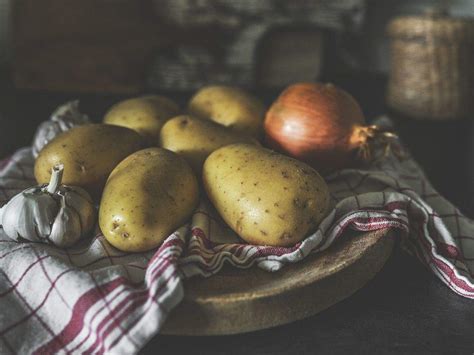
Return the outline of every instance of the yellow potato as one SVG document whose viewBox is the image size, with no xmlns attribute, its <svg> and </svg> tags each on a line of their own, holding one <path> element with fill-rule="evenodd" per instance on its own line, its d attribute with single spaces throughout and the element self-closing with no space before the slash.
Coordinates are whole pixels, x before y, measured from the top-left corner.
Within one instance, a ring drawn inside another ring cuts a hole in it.
<svg viewBox="0 0 474 355">
<path fill-rule="evenodd" d="M 198 91 L 190 101 L 188 109 L 191 114 L 197 117 L 209 119 L 241 133 L 257 137 L 261 136 L 265 112 L 265 106 L 256 98 L 239 88 L 227 86 L 206 86 Z"/>
<path fill-rule="evenodd" d="M 163 127 L 160 134 L 160 146 L 179 154 L 184 157 L 193 168 L 196 173 L 200 176 L 204 162 L 209 155 L 215 150 L 223 146 L 240 142 L 252 144 L 259 144 L 256 140 L 248 136 L 232 131 L 225 127 L 217 124 L 211 121 L 199 119 L 188 115 L 183 115 L 170 119 Z"/>
<path fill-rule="evenodd" d="M 64 164 L 63 184 L 82 187 L 95 197 L 100 196 L 108 176 L 119 162 L 132 153 L 145 147 L 144 140 L 139 134 L 134 131 L 124 127 L 100 124 L 90 124 L 76 127 L 59 135 L 45 146 L 41 151 L 35 162 L 34 172 L 36 180 L 41 184 L 49 182 L 53 166 L 60 164 Z"/>
<path fill-rule="evenodd" d="M 159 148 L 149 148 L 134 153 L 121 162 L 111 173 L 104 190 L 99 211 L 99 225 L 106 239 L 117 248 L 124 251 L 135 252 L 146 251 L 157 247 L 163 240 L 188 221 L 197 206 L 199 198 L 198 182 L 191 168 L 183 158 L 172 152 Z"/>
<path fill-rule="evenodd" d="M 120 102 L 111 107 L 104 117 L 104 123 L 122 126 L 135 130 L 146 138 L 150 144 L 158 144 L 159 133 L 164 123 L 170 118 L 179 114 L 180 112 L 178 105 L 168 98 L 161 96 L 145 96 L 131 99 Z"/>
<path fill-rule="evenodd" d="M 329 210 L 329 192 L 325 181 L 314 169 L 302 162 L 260 147 L 243 144 L 232 144 L 214 151 L 205 162 L 203 169 L 203 183 L 210 200 L 227 224 L 244 240 L 252 244 L 278 246 L 290 246 L 302 240 L 317 227 Z"/>
</svg>

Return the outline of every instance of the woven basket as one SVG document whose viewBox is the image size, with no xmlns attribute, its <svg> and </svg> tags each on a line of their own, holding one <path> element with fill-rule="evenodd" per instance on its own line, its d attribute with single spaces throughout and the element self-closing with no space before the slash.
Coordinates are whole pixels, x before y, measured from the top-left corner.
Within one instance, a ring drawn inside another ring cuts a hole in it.
<svg viewBox="0 0 474 355">
<path fill-rule="evenodd" d="M 450 120 L 462 118 L 473 114 L 474 102 L 474 21 L 466 19 L 454 18 L 439 14 L 432 14 L 424 16 L 412 16 L 395 18 L 388 26 L 388 33 L 391 38 L 391 66 L 387 97 L 388 105 L 394 110 L 407 116 L 422 119 Z"/>
</svg>

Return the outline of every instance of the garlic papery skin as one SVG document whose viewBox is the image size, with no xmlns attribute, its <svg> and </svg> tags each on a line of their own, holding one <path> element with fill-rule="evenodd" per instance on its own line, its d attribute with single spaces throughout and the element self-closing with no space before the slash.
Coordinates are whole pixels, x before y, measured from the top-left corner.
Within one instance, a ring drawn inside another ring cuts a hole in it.
<svg viewBox="0 0 474 355">
<path fill-rule="evenodd" d="M 55 138 L 59 134 L 79 125 L 90 123 L 89 117 L 79 111 L 79 100 L 75 100 L 66 103 L 55 110 L 50 119 L 40 124 L 35 134 L 32 147 L 33 156 L 36 158 L 45 145 Z"/>
<path fill-rule="evenodd" d="M 32 188 L 26 190 L 15 196 L 1 209 L 0 216 L 0 224 L 3 228 L 5 233 L 12 239 L 19 241 L 27 240 L 36 242 L 40 242 L 47 238 L 51 232 L 51 226 L 50 221 L 55 218 L 57 211 L 57 202 L 50 197 L 42 194 L 41 189 L 36 188 Z"/>
<path fill-rule="evenodd" d="M 54 167 L 49 185 L 38 186 L 27 189 L 15 196 L 4 206 L 0 210 L 0 224 L 7 236 L 16 241 L 44 242 L 53 244 L 59 247 L 69 247 L 76 243 L 79 239 L 91 231 L 95 224 L 96 218 L 96 210 L 91 198 L 86 191 L 80 188 L 61 185 L 61 181 L 64 168 L 61 164 Z"/>
</svg>

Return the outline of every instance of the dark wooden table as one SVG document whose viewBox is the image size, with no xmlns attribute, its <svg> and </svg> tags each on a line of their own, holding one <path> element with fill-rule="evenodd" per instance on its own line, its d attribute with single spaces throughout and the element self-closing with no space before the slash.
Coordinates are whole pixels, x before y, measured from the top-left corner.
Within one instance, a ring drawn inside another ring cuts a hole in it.
<svg viewBox="0 0 474 355">
<path fill-rule="evenodd" d="M 182 353 L 205 354 L 302 354 L 325 353 L 336 354 L 359 353 L 425 353 L 474 354 L 474 302 L 457 296 L 444 285 L 414 259 L 397 249 L 376 278 L 350 298 L 313 317 L 281 327 L 242 335 L 215 337 L 179 337 L 158 335 L 143 349 L 142 354 L 169 354 Z M 460 121 L 453 123 L 432 125 L 399 118 L 397 124 L 401 135 L 440 192 L 453 201 L 468 215 L 473 216 L 474 179 L 473 174 L 474 150 L 472 144 L 474 133 L 472 121 Z M 0 157 L 7 155 L 19 147 L 29 145 L 37 124 L 48 117 L 49 113 L 58 105 L 78 95 L 19 91 L 13 89 L 7 76 L 0 76 Z M 385 111 L 383 96 L 385 79 L 378 77 L 372 80 L 359 75 L 347 77 L 335 81 L 350 91 L 359 99 L 368 117 L 373 117 Z M 100 121 L 105 110 L 121 97 L 105 95 L 80 95 L 83 110 L 91 115 L 95 121 Z M 189 95 L 170 94 L 183 104 Z M 268 102 L 274 97 L 275 93 L 267 93 L 263 96 Z"/>
<path fill-rule="evenodd" d="M 396 249 L 389 261 L 375 279 L 353 296 L 317 315 L 291 324 L 253 333 L 232 336 L 210 337 L 193 337 L 157 336 L 143 349 L 143 354 L 269 354 L 385 354 L 389 353 L 438 354 L 472 354 L 474 350 L 473 328 L 474 320 L 474 302 L 457 296 L 420 265 L 418 261 Z"/>
</svg>

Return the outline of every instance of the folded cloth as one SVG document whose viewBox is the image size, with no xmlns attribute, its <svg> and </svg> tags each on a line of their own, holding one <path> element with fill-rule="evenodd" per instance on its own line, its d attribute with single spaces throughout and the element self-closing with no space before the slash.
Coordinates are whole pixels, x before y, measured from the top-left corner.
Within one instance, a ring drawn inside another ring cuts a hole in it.
<svg viewBox="0 0 474 355">
<path fill-rule="evenodd" d="M 11 240 L 0 230 L 0 353 L 110 353 L 125 354 L 136 353 L 160 329 L 168 314 L 183 299 L 183 279 L 197 275 L 207 277 L 217 273 L 226 262 L 239 268 L 248 268 L 254 265 L 269 271 L 277 271 L 286 264 L 297 262 L 309 254 L 326 249 L 338 238 L 344 238 L 345 230 L 370 231 L 388 228 L 397 229 L 403 245 L 435 274 L 443 282 L 456 293 L 467 298 L 474 298 L 474 223 L 435 191 L 417 164 L 409 157 L 401 161 L 391 151 L 386 157 L 378 159 L 367 168 L 341 170 L 325 177 L 329 185 L 334 207 L 316 231 L 299 244 L 289 248 L 246 245 L 223 223 L 207 201 L 203 200 L 190 222 L 169 236 L 157 250 L 138 254 L 123 253 L 110 245 L 97 228 L 95 233 L 73 248 L 64 250 L 49 245 L 34 243 L 19 243 Z M 18 151 L 9 159 L 0 163 L 0 206 L 23 189 L 35 184 L 31 148 L 25 148 Z M 404 149 L 396 142 L 398 149 Z"/>
</svg>

